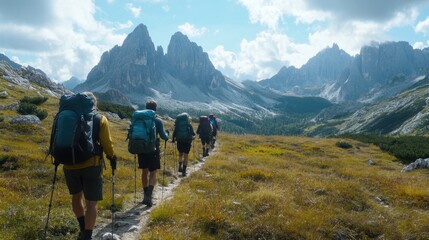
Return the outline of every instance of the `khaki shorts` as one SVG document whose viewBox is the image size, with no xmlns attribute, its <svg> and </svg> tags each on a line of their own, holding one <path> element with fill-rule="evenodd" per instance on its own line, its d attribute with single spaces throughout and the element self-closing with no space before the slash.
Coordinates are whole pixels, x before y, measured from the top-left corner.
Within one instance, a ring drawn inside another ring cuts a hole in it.
<svg viewBox="0 0 429 240">
<path fill-rule="evenodd" d="M 66 181 L 67 186 L 71 195 L 73 195 L 83 191 L 84 196 L 85 200 L 94 201 L 98 201 L 102 200 L 102 191 L 103 187 L 102 174 L 102 166 L 92 166 L 87 168 L 71 170 L 67 169 L 63 169 Z"/>
</svg>

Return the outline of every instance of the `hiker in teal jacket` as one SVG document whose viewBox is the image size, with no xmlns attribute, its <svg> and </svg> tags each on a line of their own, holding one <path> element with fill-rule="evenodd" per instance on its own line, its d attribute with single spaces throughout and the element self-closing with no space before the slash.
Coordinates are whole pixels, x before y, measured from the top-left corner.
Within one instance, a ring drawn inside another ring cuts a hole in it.
<svg viewBox="0 0 429 240">
<path fill-rule="evenodd" d="M 150 207 L 153 205 L 152 198 L 153 190 L 156 183 L 156 178 L 157 170 L 161 168 L 160 159 L 160 140 L 161 139 L 157 138 L 157 144 L 155 152 L 149 153 L 144 153 L 138 154 L 139 169 L 142 169 L 142 181 L 143 191 L 144 197 L 142 203 Z M 168 131 L 164 131 L 164 126 L 163 122 L 160 118 L 156 117 L 155 120 L 156 136 L 158 136 L 165 141 L 168 141 Z M 146 108 L 151 110 L 156 111 L 157 107 L 157 102 L 151 100 L 146 103 Z"/>
</svg>

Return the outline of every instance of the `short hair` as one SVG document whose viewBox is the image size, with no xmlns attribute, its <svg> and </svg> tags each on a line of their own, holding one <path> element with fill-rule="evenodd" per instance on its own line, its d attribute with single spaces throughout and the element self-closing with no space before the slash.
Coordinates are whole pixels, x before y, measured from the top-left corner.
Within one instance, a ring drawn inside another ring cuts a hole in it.
<svg viewBox="0 0 429 240">
<path fill-rule="evenodd" d="M 146 109 L 150 109 L 151 110 L 156 111 L 157 107 L 157 105 L 156 101 L 152 100 L 148 100 L 146 103 Z"/>
</svg>

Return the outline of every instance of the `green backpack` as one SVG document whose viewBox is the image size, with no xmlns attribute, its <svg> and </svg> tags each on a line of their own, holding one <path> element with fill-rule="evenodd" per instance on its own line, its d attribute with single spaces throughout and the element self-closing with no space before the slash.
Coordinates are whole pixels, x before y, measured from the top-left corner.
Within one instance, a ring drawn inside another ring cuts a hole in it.
<svg viewBox="0 0 429 240">
<path fill-rule="evenodd" d="M 128 135 L 127 139 L 129 139 L 128 147 L 128 151 L 132 154 L 150 153 L 156 151 L 156 136 L 155 115 L 155 111 L 147 109 L 145 110 L 139 110 L 134 112 L 131 119 L 131 124 L 128 130 Z"/>
<path fill-rule="evenodd" d="M 76 164 L 85 161 L 93 156 L 102 154 L 101 146 L 98 145 L 98 140 L 101 117 L 101 115 L 95 113 L 94 102 L 92 98 L 84 94 L 79 93 L 72 95 L 63 95 L 60 99 L 58 112 L 54 119 L 51 136 L 49 152 L 54 158 L 56 163 L 60 164 Z"/>
<path fill-rule="evenodd" d="M 192 137 L 190 129 L 189 115 L 186 113 L 182 113 L 178 115 L 177 116 L 175 122 L 175 129 L 176 133 L 175 134 L 175 138 L 179 141 L 188 141 L 192 140 Z"/>
</svg>

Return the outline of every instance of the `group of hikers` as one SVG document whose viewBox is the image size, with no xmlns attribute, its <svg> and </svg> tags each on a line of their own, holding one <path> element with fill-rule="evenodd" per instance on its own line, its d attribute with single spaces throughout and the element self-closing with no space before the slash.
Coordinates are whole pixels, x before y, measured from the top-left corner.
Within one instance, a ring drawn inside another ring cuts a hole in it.
<svg viewBox="0 0 429 240">
<path fill-rule="evenodd" d="M 79 224 L 80 232 L 77 239 L 83 240 L 92 239 L 93 230 L 96 222 L 97 212 L 97 202 L 103 199 L 103 186 L 102 174 L 104 162 L 103 153 L 105 154 L 110 163 L 113 178 L 117 165 L 117 156 L 114 149 L 108 121 L 106 117 L 96 113 L 97 99 L 90 91 L 71 95 L 61 96 L 59 110 L 54 120 L 52 129 L 49 153 L 53 156 L 55 168 L 54 183 L 58 166 L 62 164 L 67 187 L 71 195 L 72 209 Z M 160 152 L 160 138 L 165 142 L 164 151 L 168 141 L 177 144 L 179 166 L 178 170 L 183 177 L 187 175 L 188 157 L 195 136 L 197 134 L 201 140 L 203 157 L 209 156 L 209 149 L 214 147 L 219 128 L 216 118 L 213 114 L 206 116 L 201 116 L 197 130 L 195 134 L 191 122 L 191 117 L 186 113 L 179 114 L 176 118 L 171 140 L 169 140 L 170 130 L 165 130 L 163 121 L 156 115 L 157 103 L 153 100 L 147 100 L 144 110 L 138 110 L 133 113 L 130 127 L 128 131 L 128 151 L 138 159 L 138 168 L 142 169 L 141 176 L 143 191 L 142 205 L 153 206 L 152 196 L 157 180 L 157 170 L 161 169 Z M 45 227 L 45 235 L 49 217 L 49 212 Z M 52 204 L 52 194 L 49 208 Z"/>
</svg>

